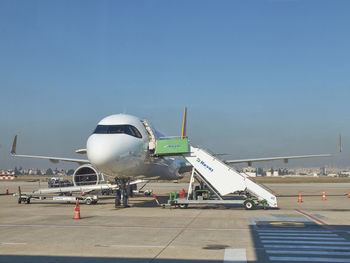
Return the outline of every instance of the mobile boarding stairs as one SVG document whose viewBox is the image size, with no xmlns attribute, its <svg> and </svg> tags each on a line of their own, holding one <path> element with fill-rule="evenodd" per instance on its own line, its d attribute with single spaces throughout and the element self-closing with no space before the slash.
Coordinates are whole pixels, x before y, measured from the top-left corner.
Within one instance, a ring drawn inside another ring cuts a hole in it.
<svg viewBox="0 0 350 263">
<path fill-rule="evenodd" d="M 194 147 L 189 144 L 187 138 L 179 139 L 165 139 L 156 141 L 156 148 L 154 154 L 156 156 L 183 156 L 193 167 L 188 192 L 186 197 L 170 199 L 167 205 L 174 206 L 186 207 L 191 204 L 243 204 L 246 209 L 252 209 L 261 204 L 264 208 L 268 207 L 277 208 L 277 200 L 275 196 L 261 185 L 249 179 L 247 175 L 239 173 L 239 172 L 203 149 Z M 238 193 L 243 194 L 241 200 L 233 199 L 229 199 L 225 196 Z M 201 189 L 194 189 L 194 181 L 196 178 L 201 184 Z M 215 199 L 208 197 L 212 192 L 216 197 Z M 203 197 L 203 192 L 207 195 L 205 200 Z"/>
</svg>

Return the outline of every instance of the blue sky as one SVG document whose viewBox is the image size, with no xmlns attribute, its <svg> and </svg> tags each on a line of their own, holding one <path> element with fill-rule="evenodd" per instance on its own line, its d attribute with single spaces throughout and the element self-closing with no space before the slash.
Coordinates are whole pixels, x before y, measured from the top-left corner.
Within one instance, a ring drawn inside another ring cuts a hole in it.
<svg viewBox="0 0 350 263">
<path fill-rule="evenodd" d="M 336 152 L 339 131 L 343 134 L 344 151 L 340 157 L 320 161 L 292 162 L 296 165 L 336 165 L 349 166 L 349 153 L 346 146 L 350 132 L 349 99 L 350 41 L 350 1 L 291 1 L 285 0 L 231 1 L 28 1 L 0 0 L 0 89 L 1 95 L 0 168 L 12 168 L 16 165 L 28 167 L 50 167 L 50 162 L 28 160 L 12 160 L 8 154 L 14 134 L 20 134 L 18 151 L 22 153 L 75 157 L 74 150 L 85 146 L 86 140 L 100 119 L 110 114 L 124 112 L 150 119 L 157 128 L 169 135 L 180 134 L 183 106 L 189 106 L 188 134 L 193 143 L 207 147 L 216 152 L 232 153 L 230 159 L 295 154 L 331 153 Z"/>
</svg>

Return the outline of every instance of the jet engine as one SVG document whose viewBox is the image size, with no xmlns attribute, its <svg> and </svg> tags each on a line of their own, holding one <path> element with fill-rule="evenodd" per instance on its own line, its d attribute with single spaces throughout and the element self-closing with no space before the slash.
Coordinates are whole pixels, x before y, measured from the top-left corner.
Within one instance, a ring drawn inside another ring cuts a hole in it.
<svg viewBox="0 0 350 263">
<path fill-rule="evenodd" d="M 73 180 L 74 186 L 94 185 L 96 185 L 100 183 L 105 180 L 104 179 L 103 174 L 98 171 L 97 169 L 90 165 L 83 165 L 79 167 L 78 167 L 73 174 Z"/>
</svg>

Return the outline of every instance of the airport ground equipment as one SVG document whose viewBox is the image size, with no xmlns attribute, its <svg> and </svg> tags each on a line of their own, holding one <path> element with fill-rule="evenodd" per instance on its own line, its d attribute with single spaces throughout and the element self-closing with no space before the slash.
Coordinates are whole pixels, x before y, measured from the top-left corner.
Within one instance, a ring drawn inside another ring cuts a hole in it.
<svg viewBox="0 0 350 263">
<path fill-rule="evenodd" d="M 53 177 L 48 180 L 48 187 L 50 188 L 65 187 L 74 186 L 74 184 L 68 180 L 63 180 L 62 178 L 58 177 Z"/>
<path fill-rule="evenodd" d="M 169 194 L 169 201 L 165 204 L 160 204 L 163 208 L 168 207 L 175 207 L 186 208 L 190 205 L 243 205 L 247 210 L 253 209 L 260 204 L 265 208 L 268 206 L 266 200 L 260 201 L 256 198 L 246 194 L 240 192 L 240 195 L 231 195 L 223 197 L 209 184 L 206 181 L 194 168 L 191 175 L 191 177 L 188 192 L 186 196 L 181 197 L 181 193 L 177 194 L 176 192 Z M 199 185 L 195 186 L 195 180 L 199 181 Z"/>
<path fill-rule="evenodd" d="M 43 188 L 30 192 L 25 193 L 29 195 L 52 194 L 55 194 L 75 192 L 86 193 L 93 191 L 100 191 L 110 189 L 108 190 L 113 190 L 118 188 L 119 186 L 116 184 L 102 184 L 98 185 L 94 185 L 78 186 L 64 187 L 44 188 Z"/>
<path fill-rule="evenodd" d="M 247 175 L 241 174 L 232 167 L 231 167 L 208 152 L 200 148 L 194 147 L 189 144 L 187 138 L 182 138 L 180 139 L 176 139 L 164 140 L 160 143 L 156 142 L 157 146 L 155 152 L 156 155 L 161 156 L 165 156 L 178 155 L 182 156 L 193 166 L 193 170 L 187 198 L 182 198 L 180 201 L 179 198 L 175 198 L 172 203 L 183 205 L 202 203 L 228 204 L 239 203 L 244 205 L 248 209 L 254 208 L 257 204 L 261 204 L 265 207 L 277 207 L 277 201 L 276 196 L 271 193 L 261 185 L 249 179 Z M 205 187 L 216 196 L 216 200 L 207 199 L 205 201 L 193 198 L 193 184 L 196 177 Z M 246 198 L 243 200 L 225 200 L 222 196 L 238 193 Z M 158 149 L 159 145 L 162 148 Z"/>
<path fill-rule="evenodd" d="M 18 204 L 23 202 L 29 204 L 33 200 L 43 200 L 62 201 L 71 202 L 77 199 L 81 200 L 87 204 L 93 204 L 97 203 L 98 199 L 97 195 L 84 195 L 87 193 L 94 191 L 113 190 L 118 188 L 119 186 L 115 184 L 102 184 L 98 185 L 80 186 L 65 187 L 43 188 L 29 192 L 22 192 L 19 186 L 18 200 Z M 66 196 L 71 194 L 71 193 L 81 193 L 77 196 Z M 60 196 L 54 196 L 55 194 Z"/>
<path fill-rule="evenodd" d="M 95 204 L 98 202 L 98 196 L 94 195 L 87 195 L 81 196 L 83 195 L 73 196 L 60 196 L 34 195 L 20 194 L 18 200 L 18 204 L 23 203 L 30 204 L 32 200 L 47 201 L 65 202 L 70 203 L 75 203 L 77 199 L 78 200 L 88 205 Z"/>
</svg>

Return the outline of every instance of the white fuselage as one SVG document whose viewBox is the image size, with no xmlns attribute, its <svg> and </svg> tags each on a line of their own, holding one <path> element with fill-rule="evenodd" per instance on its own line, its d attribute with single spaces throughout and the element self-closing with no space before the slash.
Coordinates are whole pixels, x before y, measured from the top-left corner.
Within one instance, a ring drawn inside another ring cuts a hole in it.
<svg viewBox="0 0 350 263">
<path fill-rule="evenodd" d="M 101 120 L 94 132 L 88 139 L 86 148 L 87 150 L 87 156 L 92 165 L 102 172 L 108 175 L 120 177 L 134 177 L 138 176 L 176 178 L 178 167 L 176 159 L 158 159 L 150 158 L 149 153 L 149 141 L 150 135 L 141 120 L 134 116 L 123 114 L 119 114 L 109 116 Z"/>
</svg>

